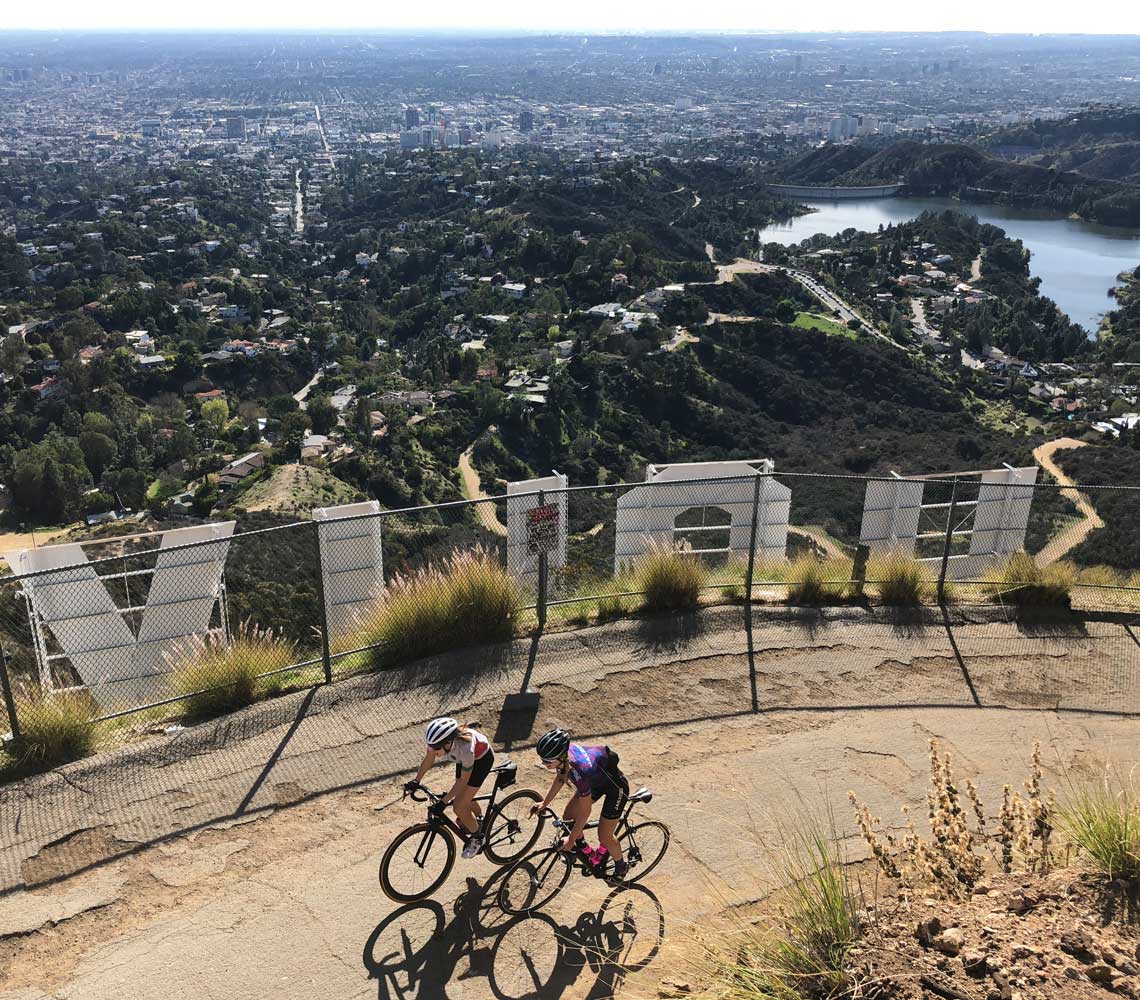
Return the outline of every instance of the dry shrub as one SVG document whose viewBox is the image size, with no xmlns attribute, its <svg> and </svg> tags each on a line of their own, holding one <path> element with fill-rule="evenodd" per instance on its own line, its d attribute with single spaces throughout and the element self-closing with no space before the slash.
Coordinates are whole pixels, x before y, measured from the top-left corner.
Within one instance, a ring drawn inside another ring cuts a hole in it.
<svg viewBox="0 0 1140 1000">
<path fill-rule="evenodd" d="M 453 650 L 512 639 L 520 605 L 519 588 L 496 557 L 485 549 L 474 549 L 452 554 L 437 563 L 394 578 L 376 604 L 364 615 L 353 644 L 373 647 L 377 666 L 400 664 Z"/>
<path fill-rule="evenodd" d="M 1070 592 L 1077 580 L 1077 571 L 1071 564 L 1063 562 L 1055 563 L 1045 567 L 1038 567 L 1032 557 L 1023 551 L 1012 554 L 1002 571 L 994 588 L 994 594 L 1004 601 L 1020 606 L 1031 607 L 1068 607 L 1070 603 Z"/>
<path fill-rule="evenodd" d="M 659 548 L 651 551 L 641 558 L 632 568 L 633 589 L 642 594 L 642 609 L 651 612 L 674 612 L 695 610 L 699 606 L 701 590 L 705 585 L 708 575 L 706 569 L 697 556 L 684 554 L 676 549 Z"/>
<path fill-rule="evenodd" d="M 170 672 L 170 684 L 174 692 L 183 698 L 187 717 L 194 719 L 208 718 L 245 707 L 257 700 L 260 676 L 289 666 L 296 661 L 295 645 L 270 629 L 261 629 L 247 621 L 228 640 L 221 629 L 183 640 L 167 656 Z"/>
<path fill-rule="evenodd" d="M 881 829 L 881 821 L 849 791 L 849 796 L 861 832 L 884 873 L 909 885 L 932 884 L 952 897 L 967 898 L 982 876 L 987 853 L 1006 873 L 1016 870 L 1043 871 L 1049 867 L 1055 807 L 1053 794 L 1043 797 L 1041 786 L 1040 743 L 1034 743 L 1030 779 L 1024 784 L 1025 796 L 1005 785 L 995 838 L 988 834 L 984 808 L 974 784 L 966 779 L 964 797 L 954 778 L 950 754 L 940 754 L 935 741 L 930 740 L 930 787 L 927 794 L 929 837 L 919 835 L 908 807 L 901 807 L 908 827 L 901 841 Z"/>
</svg>

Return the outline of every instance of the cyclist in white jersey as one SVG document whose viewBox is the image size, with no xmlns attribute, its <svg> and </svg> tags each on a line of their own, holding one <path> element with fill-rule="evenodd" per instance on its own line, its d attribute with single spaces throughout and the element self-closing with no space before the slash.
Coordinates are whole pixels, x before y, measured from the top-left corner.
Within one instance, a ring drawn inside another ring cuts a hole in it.
<svg viewBox="0 0 1140 1000">
<path fill-rule="evenodd" d="M 439 809 L 451 804 L 460 823 L 471 835 L 462 852 L 463 858 L 473 858 L 482 849 L 482 838 L 480 834 L 481 806 L 474 798 L 494 764 L 494 752 L 487 737 L 472 728 L 459 725 L 454 719 L 445 717 L 431 721 L 425 731 L 426 752 L 414 779 L 404 786 L 409 792 L 419 785 L 429 768 L 439 761 L 455 761 L 455 780 L 451 788 L 441 801 Z"/>
</svg>

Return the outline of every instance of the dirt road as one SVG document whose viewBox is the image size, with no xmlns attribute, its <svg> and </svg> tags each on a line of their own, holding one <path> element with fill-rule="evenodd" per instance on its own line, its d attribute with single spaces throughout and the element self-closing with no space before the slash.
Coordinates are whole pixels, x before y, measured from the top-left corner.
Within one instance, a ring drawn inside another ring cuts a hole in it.
<svg viewBox="0 0 1140 1000">
<path fill-rule="evenodd" d="M 1067 527 L 1054 537 L 1035 557 L 1036 565 L 1044 567 L 1065 557 L 1070 551 L 1085 541 L 1093 531 L 1103 527 L 1104 523 L 1084 494 L 1076 488 L 1061 489 L 1062 495 L 1074 502 L 1083 519 Z M 1056 451 L 1085 447 L 1085 442 L 1070 438 L 1062 438 L 1043 444 L 1034 450 L 1033 455 L 1036 462 L 1060 484 L 1066 487 L 1076 487 L 1074 481 L 1063 472 L 1053 460 Z"/>
<path fill-rule="evenodd" d="M 970 280 L 971 283 L 975 283 L 981 280 L 981 273 L 982 257 L 980 253 L 971 263 Z"/>
<path fill-rule="evenodd" d="M 1005 782 L 1021 782 L 1033 739 L 1042 740 L 1048 786 L 1063 788 L 1063 767 L 1077 780 L 1096 780 L 1110 756 L 1126 770 L 1140 757 L 1139 721 L 1122 713 L 1140 711 L 1140 649 L 1117 624 L 1095 623 L 1072 635 L 1032 637 L 1003 622 L 963 624 L 953 644 L 934 624 L 897 626 L 859 612 L 763 620 L 746 643 L 737 608 L 690 628 L 659 632 L 628 622 L 549 639 L 563 654 L 540 653 L 535 675 L 543 702 L 526 739 L 552 724 L 570 725 L 581 740 L 613 745 L 633 783 L 652 786 L 655 798 L 639 812 L 670 824 L 674 843 L 643 889 L 616 893 L 578 875 L 542 917 L 510 920 L 493 906 L 494 870 L 485 860 L 461 861 L 433 902 L 399 907 L 379 893 L 377 860 L 395 832 L 422 818 L 422 807 L 400 802 L 399 786 L 418 759 L 421 720 L 445 706 L 496 735 L 505 684 L 494 671 L 471 678 L 466 686 L 408 686 L 423 668 L 380 691 L 372 677 L 290 696 L 169 741 L 195 739 L 202 752 L 141 758 L 137 777 L 126 767 L 73 766 L 67 782 L 46 775 L 31 794 L 2 802 L 3 855 L 19 850 L 23 887 L 0 894 L 0 1000 L 167 1000 L 171 995 L 210 998 L 377 998 L 599 1000 L 615 995 L 652 996 L 689 945 L 688 925 L 718 913 L 727 902 L 757 900 L 773 887 L 764 851 L 790 816 L 830 803 L 844 832 L 852 830 L 845 794 L 851 787 L 885 820 L 900 823 L 899 804 L 923 802 L 928 740 L 935 737 L 995 811 Z M 515 751 L 520 785 L 543 789 L 547 777 L 526 746 Z M 51 796 L 67 796 L 66 827 L 51 827 Z M 56 883 L 86 858 L 115 859 Z M 970 672 L 982 708 L 972 698 L 955 650 Z M 393 729 L 394 711 L 412 704 L 404 725 Z M 451 777 L 439 768 L 431 784 L 443 788 Z M 276 721 L 269 729 L 255 723 L 259 713 Z"/>
<path fill-rule="evenodd" d="M 474 445 L 474 441 L 459 457 L 457 468 L 460 476 L 461 490 L 465 498 L 473 500 L 489 497 L 482 489 L 479 474 L 474 468 L 471 461 Z M 507 527 L 498 519 L 494 503 L 482 503 L 474 505 L 475 514 L 480 523 L 487 531 L 503 537 L 507 536 Z M 493 426 L 488 428 L 487 433 L 493 434 L 497 428 Z"/>
</svg>

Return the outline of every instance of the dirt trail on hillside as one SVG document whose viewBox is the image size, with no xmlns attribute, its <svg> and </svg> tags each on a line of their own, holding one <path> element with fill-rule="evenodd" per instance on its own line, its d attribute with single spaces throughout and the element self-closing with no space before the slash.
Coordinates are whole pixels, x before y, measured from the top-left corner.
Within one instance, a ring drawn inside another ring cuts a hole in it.
<svg viewBox="0 0 1140 1000">
<path fill-rule="evenodd" d="M 457 467 L 460 476 L 461 490 L 465 498 L 472 500 L 488 498 L 488 494 L 483 491 L 479 474 L 474 468 L 471 462 L 475 441 L 459 456 Z M 478 522 L 488 531 L 503 538 L 507 535 L 507 529 L 498 518 L 494 503 L 481 503 L 473 505 Z M 486 432 L 492 434 L 497 430 L 491 425 Z"/>
<path fill-rule="evenodd" d="M 1058 561 L 1086 540 L 1093 531 L 1104 527 L 1104 523 L 1084 494 L 1076 486 L 1075 482 L 1063 472 L 1053 459 L 1056 451 L 1086 447 L 1086 442 L 1071 438 L 1062 438 L 1043 444 L 1034 450 L 1033 455 L 1036 462 L 1060 484 L 1066 488 L 1061 490 L 1062 495 L 1074 503 L 1083 519 L 1065 528 L 1057 535 L 1034 557 L 1037 565 L 1043 567 Z"/>
</svg>

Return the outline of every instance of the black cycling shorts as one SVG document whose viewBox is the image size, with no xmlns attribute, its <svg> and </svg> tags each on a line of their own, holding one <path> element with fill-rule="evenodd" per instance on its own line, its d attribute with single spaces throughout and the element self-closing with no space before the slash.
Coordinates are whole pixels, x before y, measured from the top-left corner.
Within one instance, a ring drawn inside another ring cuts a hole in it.
<svg viewBox="0 0 1140 1000">
<path fill-rule="evenodd" d="M 475 761 L 471 771 L 464 772 L 460 764 L 456 764 L 456 780 L 467 774 L 467 783 L 469 787 L 480 788 L 494 765 L 494 751 L 490 748 L 483 756 Z"/>
<path fill-rule="evenodd" d="M 628 782 L 623 773 L 615 767 L 604 771 L 609 780 L 605 786 L 591 791 L 592 801 L 602 800 L 601 818 L 609 820 L 619 820 L 626 804 L 629 794 Z"/>
</svg>

